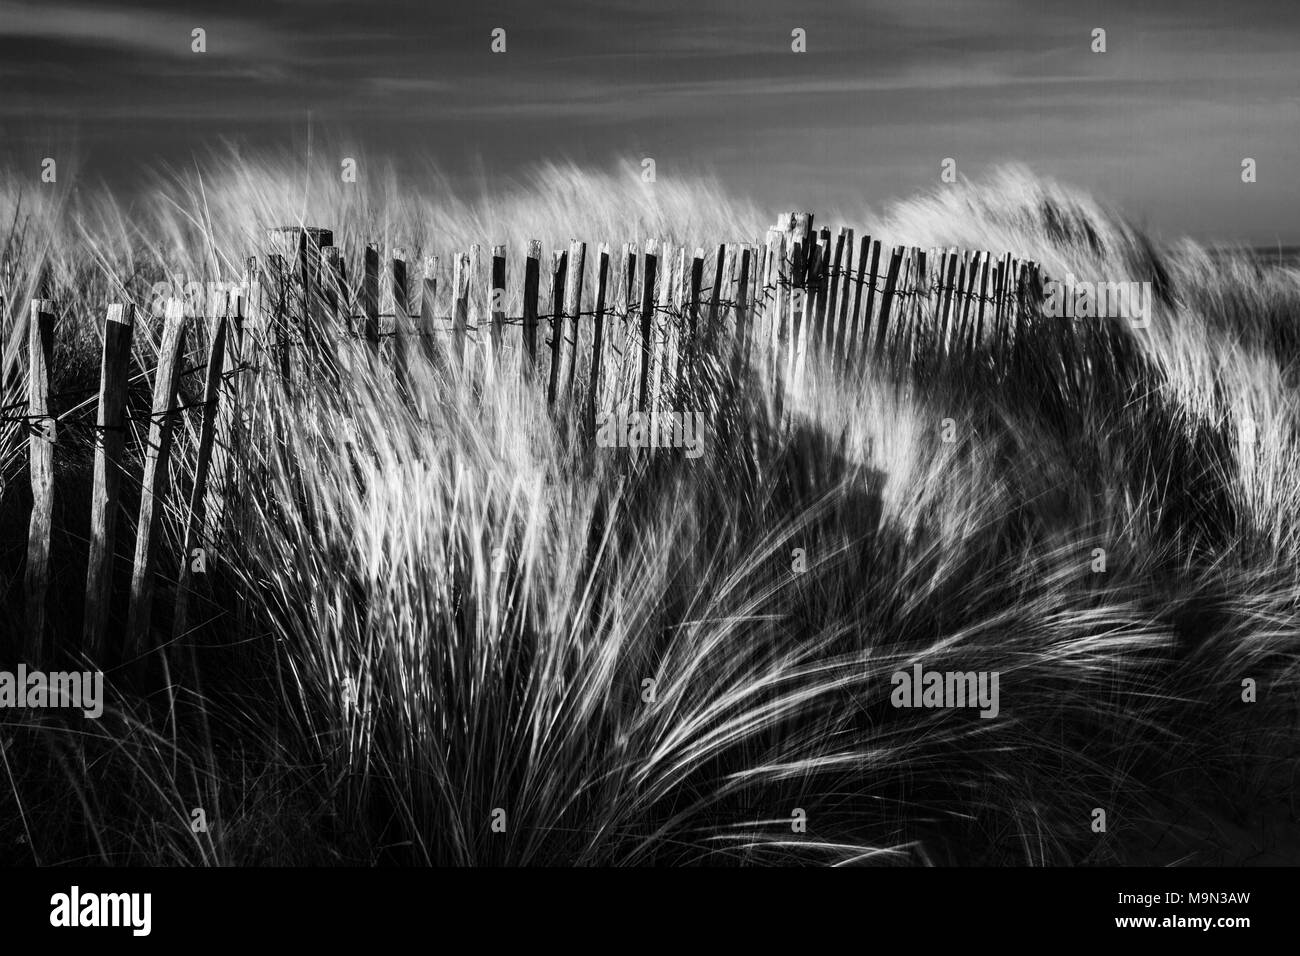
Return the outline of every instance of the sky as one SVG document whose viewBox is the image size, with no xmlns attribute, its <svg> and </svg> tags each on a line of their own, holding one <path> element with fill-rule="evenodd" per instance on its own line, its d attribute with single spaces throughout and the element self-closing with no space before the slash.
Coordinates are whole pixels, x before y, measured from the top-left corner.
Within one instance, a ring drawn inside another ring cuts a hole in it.
<svg viewBox="0 0 1300 956">
<path fill-rule="evenodd" d="M 129 190 L 152 163 L 185 163 L 227 140 L 247 149 L 356 152 L 412 163 L 432 157 L 446 175 L 490 183 L 563 159 L 608 168 L 622 159 L 654 158 L 657 177 L 704 172 L 773 209 L 874 208 L 939 185 L 942 161 L 954 158 L 959 175 L 977 180 L 1001 163 L 1014 162 L 1099 195 L 1162 237 L 1300 245 L 1300 3 L 1295 0 L 1079 0 L 785 0 L 476 0 L 472 3 L 339 0 L 139 0 L 123 4 L 80 0 L 0 0 L 0 154 L 18 173 L 38 176 L 42 157 L 76 152 L 80 172 Z M 1255 159 L 1257 182 L 1242 183 L 1242 159 Z M 192 51 L 193 29 L 206 31 L 206 53 Z M 1096 28 L 1106 30 L 1106 53 L 1091 51 Z M 505 53 L 491 51 L 497 28 L 505 30 Z M 806 53 L 792 50 L 795 29 L 804 30 Z"/>
</svg>

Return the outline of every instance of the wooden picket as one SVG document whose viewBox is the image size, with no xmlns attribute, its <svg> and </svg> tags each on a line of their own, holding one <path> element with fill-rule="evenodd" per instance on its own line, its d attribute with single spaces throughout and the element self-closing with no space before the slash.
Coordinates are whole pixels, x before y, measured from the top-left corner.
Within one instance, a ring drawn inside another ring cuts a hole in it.
<svg viewBox="0 0 1300 956">
<path fill-rule="evenodd" d="M 178 639 L 187 633 L 188 600 L 195 562 L 206 562 L 206 554 L 196 554 L 204 524 L 205 497 L 213 446 L 218 409 L 221 393 L 221 373 L 228 327 L 228 316 L 224 313 L 217 317 L 212 336 L 204 383 L 201 427 L 194 476 L 180 557 L 180 571 L 173 620 L 173 633 Z"/>
<path fill-rule="evenodd" d="M 186 320 L 183 302 L 173 299 L 166 304 L 165 321 L 155 377 L 149 430 L 146 444 L 142 488 L 136 531 L 136 546 L 131 585 L 125 656 L 129 662 L 147 650 L 152 618 L 155 558 L 161 529 L 160 521 L 169 475 L 169 460 L 174 428 L 174 411 L 184 350 Z"/>
<path fill-rule="evenodd" d="M 32 300 L 29 331 L 29 373 L 28 377 L 29 457 L 33 505 L 30 519 L 25 580 L 26 617 L 26 656 L 35 662 L 42 657 L 46 626 L 46 601 L 48 588 L 49 558 L 54 499 L 54 449 L 57 438 L 56 423 L 51 416 L 50 397 L 50 382 L 55 326 L 55 305 L 51 300 Z"/>
</svg>

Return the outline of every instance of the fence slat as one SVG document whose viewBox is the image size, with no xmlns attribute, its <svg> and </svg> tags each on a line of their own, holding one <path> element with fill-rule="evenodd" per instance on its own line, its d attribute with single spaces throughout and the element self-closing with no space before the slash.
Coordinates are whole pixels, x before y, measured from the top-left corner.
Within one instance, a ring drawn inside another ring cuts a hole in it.
<svg viewBox="0 0 1300 956">
<path fill-rule="evenodd" d="M 795 331 L 795 364 L 794 380 L 797 386 L 802 384 L 805 375 L 808 350 L 813 341 L 813 324 L 818 313 L 820 296 L 819 292 L 822 248 L 821 244 L 815 239 L 808 244 L 809 261 L 804 265 L 805 283 L 803 290 L 800 313 Z"/>
<path fill-rule="evenodd" d="M 963 254 L 962 277 L 959 283 L 960 311 L 958 316 L 960 326 L 958 347 L 960 356 L 965 360 L 970 350 L 970 320 L 980 259 L 979 252 Z"/>
<path fill-rule="evenodd" d="M 836 343 L 839 326 L 836 313 L 839 300 L 839 282 L 847 237 L 850 258 L 852 250 L 852 231 L 842 226 L 836 238 L 828 272 L 826 276 L 827 289 L 826 296 L 826 313 L 819 348 L 824 352 L 829 352 L 832 357 L 838 356 L 838 348 Z"/>
<path fill-rule="evenodd" d="M 852 259 L 854 232 L 850 228 L 842 227 L 837 242 L 829 303 L 829 321 L 828 334 L 831 357 L 838 365 L 843 357 L 852 268 Z M 837 287 L 842 289 L 837 296 Z M 835 312 L 838 304 L 838 316 Z"/>
<path fill-rule="evenodd" d="M 522 332 L 525 355 L 525 368 L 531 374 L 536 370 L 536 353 L 538 310 L 538 298 L 540 275 L 541 243 L 537 240 L 531 240 L 525 266 L 525 274 L 522 309 Z"/>
<path fill-rule="evenodd" d="M 57 441 L 56 423 L 52 417 L 49 397 L 51 367 L 56 319 L 54 301 L 36 298 L 30 305 L 29 341 L 28 410 L 30 430 L 28 439 L 30 476 L 34 506 L 30 517 L 25 580 L 26 616 L 25 660 L 39 666 L 44 653 L 50 546 L 54 497 L 54 448 Z"/>
<path fill-rule="evenodd" d="M 860 311 L 862 302 L 864 286 L 867 282 L 867 272 L 871 243 L 871 237 L 865 234 L 860 241 L 850 326 L 847 331 L 845 348 L 843 354 L 843 366 L 846 370 L 852 368 L 860 351 L 859 338 Z M 870 311 L 869 306 L 865 321 L 866 325 L 870 325 Z"/>
<path fill-rule="evenodd" d="M 441 336 L 437 324 L 436 304 L 438 283 L 437 276 L 439 257 L 431 255 L 426 255 L 422 258 L 421 271 L 420 331 L 424 344 L 424 355 L 430 359 L 437 353 Z"/>
<path fill-rule="evenodd" d="M 192 557 L 204 525 L 204 504 L 215 433 L 215 427 L 220 399 L 222 366 L 228 326 L 227 315 L 217 317 L 215 331 L 212 336 L 204 384 L 202 417 L 196 463 L 180 557 L 180 567 L 173 621 L 173 636 L 177 641 L 186 633 L 189 591 L 192 578 Z"/>
<path fill-rule="evenodd" d="M 492 251 L 492 265 L 490 299 L 491 318 L 490 343 L 494 369 L 500 355 L 504 333 L 506 278 L 506 245 L 494 245 Z"/>
<path fill-rule="evenodd" d="M 595 414 L 601 400 L 602 355 L 605 347 L 604 336 L 604 318 L 606 309 L 607 285 L 610 255 L 608 242 L 599 245 L 598 254 L 596 284 L 597 288 L 593 332 L 593 341 L 587 400 L 587 422 L 589 428 L 594 428 Z"/>
<path fill-rule="evenodd" d="M 280 376 L 285 383 L 290 382 L 292 373 L 291 356 L 292 345 L 289 326 L 290 289 L 292 281 L 292 276 L 285 258 L 278 254 L 272 254 L 268 257 L 268 265 L 272 281 L 274 296 L 272 326 L 274 347 Z"/>
<path fill-rule="evenodd" d="M 763 360 L 765 370 L 771 383 L 771 395 L 768 406 L 769 420 L 779 427 L 784 423 L 784 396 L 788 363 L 789 319 L 788 300 L 792 293 L 789 278 L 793 261 L 787 257 L 791 233 L 788 229 L 770 228 L 767 234 L 767 274 L 764 278 L 765 289 L 771 289 L 771 306 L 767 310 L 767 329 Z"/>
<path fill-rule="evenodd" d="M 893 303 L 903 255 L 903 248 L 897 246 L 892 249 L 890 262 L 883 291 L 880 312 L 876 332 L 876 339 L 874 353 L 875 360 L 879 362 L 883 357 L 891 310 Z"/>
<path fill-rule="evenodd" d="M 942 290 L 941 323 L 939 333 L 938 350 L 941 357 L 946 358 L 949 351 L 948 344 L 949 331 L 952 326 L 951 317 L 951 311 L 956 280 L 958 261 L 956 250 L 945 253 L 943 261 L 945 268 L 940 274 L 939 280 L 942 284 Z"/>
<path fill-rule="evenodd" d="M 571 337 L 568 343 L 567 373 L 565 388 L 565 401 L 572 401 L 576 368 L 578 364 L 578 355 L 580 320 L 583 287 L 585 276 L 586 242 L 575 241 L 571 242 L 568 257 L 568 275 L 566 279 L 566 313 L 570 318 Z"/>
<path fill-rule="evenodd" d="M 977 350 L 981 347 L 983 339 L 986 304 L 989 285 L 989 278 L 990 256 L 981 252 L 981 264 L 979 280 L 979 293 L 976 324 L 972 346 L 972 350 Z"/>
<path fill-rule="evenodd" d="M 452 366 L 458 369 L 464 369 L 466 348 L 469 307 L 470 257 L 467 253 L 458 253 L 455 258 L 455 266 L 453 276 L 453 307 L 451 340 Z"/>
<path fill-rule="evenodd" d="M 363 336 L 373 355 L 378 352 L 380 337 L 379 314 L 379 271 L 380 255 L 378 243 L 367 243 L 364 254 L 364 272 L 362 290 Z"/>
<path fill-rule="evenodd" d="M 699 343 L 700 298 L 702 285 L 705 252 L 703 247 L 697 247 L 692 261 L 686 315 L 686 341 L 683 357 L 685 364 L 683 379 L 693 389 L 695 381 L 697 354 Z"/>
<path fill-rule="evenodd" d="M 652 323 L 655 306 L 655 277 L 657 268 L 656 241 L 651 239 L 647 241 L 643 256 L 643 269 L 640 320 L 640 363 L 637 410 L 641 412 L 646 410 L 649 396 Z"/>
<path fill-rule="evenodd" d="M 737 371 L 748 357 L 747 349 L 750 332 L 751 317 L 750 312 L 750 280 L 752 265 L 751 249 L 747 246 L 740 248 L 739 272 L 735 310 L 736 343 L 733 361 Z"/>
<path fill-rule="evenodd" d="M 121 461 L 125 437 L 124 418 L 134 317 L 134 305 L 110 304 L 105 324 L 98 409 L 91 504 L 90 550 L 86 581 L 83 632 L 83 651 L 93 660 L 100 659 L 110 610 L 109 602 L 113 563 Z"/>
<path fill-rule="evenodd" d="M 548 404 L 553 405 L 555 401 L 559 382 L 560 364 L 562 356 L 565 284 L 567 268 L 567 251 L 553 251 L 552 277 L 550 362 L 547 395 Z"/>
<path fill-rule="evenodd" d="M 637 251 L 637 243 L 631 242 L 622 244 L 619 271 L 611 286 L 612 298 L 618 299 L 618 283 L 622 281 L 622 306 L 617 321 L 611 321 L 606 335 L 608 342 L 607 355 L 603 362 L 608 368 L 608 408 L 623 408 L 634 384 L 636 367 L 631 350 L 632 336 L 631 317 L 635 309 L 635 282 Z M 611 308 L 611 320 L 615 317 L 617 311 Z"/>
<path fill-rule="evenodd" d="M 154 385 L 150 424 L 146 446 L 131 586 L 125 658 L 129 661 L 150 649 L 147 645 L 152 619 L 153 593 L 153 571 L 160 528 L 159 521 L 168 483 L 168 464 L 174 429 L 175 404 L 184 349 L 186 320 L 183 301 L 168 300 Z"/>
<path fill-rule="evenodd" d="M 390 258 L 390 271 L 391 295 L 393 306 L 393 334 L 390 339 L 394 376 L 399 388 L 409 396 L 411 392 L 408 352 L 410 346 L 409 337 L 412 331 L 409 316 L 409 297 L 407 253 L 404 247 L 395 247 Z"/>
<path fill-rule="evenodd" d="M 226 503 L 231 491 L 234 460 L 231 451 L 237 437 L 235 426 L 236 403 L 232 400 L 222 404 L 217 420 L 215 445 L 213 453 L 206 512 L 205 540 L 215 542 L 219 536 L 225 512 Z M 242 302 L 237 292 L 231 292 L 226 296 L 224 313 L 229 319 L 222 370 L 223 377 L 231 391 L 236 391 L 243 344 Z M 332 366 L 327 370 L 333 374 Z"/>
<path fill-rule="evenodd" d="M 470 369 L 477 365 L 475 358 L 482 357 L 485 364 L 491 362 L 491 357 L 488 353 L 489 323 L 487 308 L 490 304 L 484 301 L 485 285 L 482 280 L 483 266 L 482 246 L 476 242 L 470 246 L 467 276 L 467 329 L 473 329 L 473 339 L 470 348 Z"/>
<path fill-rule="evenodd" d="M 651 428 L 656 429 L 665 386 L 664 373 L 668 355 L 668 339 L 671 322 L 670 310 L 672 299 L 673 265 L 673 243 L 660 239 L 659 261 L 661 268 L 658 278 L 657 303 L 652 324 L 652 376 L 651 393 L 649 398 L 651 413 Z"/>
</svg>

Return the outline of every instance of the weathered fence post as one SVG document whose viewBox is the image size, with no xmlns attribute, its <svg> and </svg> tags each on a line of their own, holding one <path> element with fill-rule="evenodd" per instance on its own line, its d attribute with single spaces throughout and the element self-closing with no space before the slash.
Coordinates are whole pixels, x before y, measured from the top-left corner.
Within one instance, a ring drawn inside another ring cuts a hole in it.
<svg viewBox="0 0 1300 956">
<path fill-rule="evenodd" d="M 806 278 L 801 298 L 801 308 L 795 330 L 795 367 L 794 380 L 798 386 L 802 386 L 806 371 L 807 357 L 810 345 L 815 344 L 814 323 L 819 312 L 825 308 L 821 292 L 821 279 L 823 246 L 814 239 L 808 245 L 809 260 L 804 266 Z"/>
<path fill-rule="evenodd" d="M 342 262 L 340 250 L 334 246 L 328 246 L 321 249 L 320 275 L 323 299 L 331 333 L 338 333 L 343 298 L 342 275 Z"/>
<path fill-rule="evenodd" d="M 696 380 L 696 365 L 699 348 L 699 328 L 700 298 L 702 283 L 705 251 L 702 246 L 696 248 L 692 262 L 686 311 L 685 344 L 682 355 L 684 369 L 679 370 L 679 377 L 687 384 L 688 388 L 693 388 Z"/>
<path fill-rule="evenodd" d="M 55 323 L 55 304 L 46 298 L 31 301 L 28 344 L 29 350 L 28 399 L 29 433 L 29 466 L 34 506 L 30 518 L 25 579 L 26 615 L 26 660 L 38 666 L 43 658 L 46 623 L 46 608 L 54 487 L 53 453 L 58 434 L 50 405 L 50 380 Z"/>
<path fill-rule="evenodd" d="M 134 317 L 134 305 L 110 304 L 105 324 L 99 396 L 91 505 L 90 549 L 86 583 L 83 629 L 83 651 L 93 660 L 100 660 L 108 620 L 122 454 L 125 436 L 124 418 Z"/>
<path fill-rule="evenodd" d="M 741 246 L 740 253 L 735 310 L 735 341 L 733 345 L 733 367 L 738 374 L 748 358 L 748 347 L 751 325 L 749 290 L 751 271 L 751 249 L 747 246 Z"/>
<path fill-rule="evenodd" d="M 958 261 L 956 250 L 946 252 L 943 262 L 947 269 L 940 272 L 942 299 L 938 347 L 938 351 L 941 361 L 946 361 L 949 352 L 948 341 L 950 331 L 954 324 L 951 320 L 951 312 L 955 287 Z"/>
<path fill-rule="evenodd" d="M 175 405 L 184 350 L 186 320 L 183 301 L 173 299 L 168 301 L 155 379 L 144 465 L 129 606 L 125 659 L 129 661 L 148 651 L 147 640 L 151 630 L 154 563 L 160 529 L 159 521 L 168 483 L 170 453 L 174 429 Z"/>
<path fill-rule="evenodd" d="M 651 374 L 652 382 L 649 400 L 651 412 L 651 429 L 658 429 L 659 407 L 662 403 L 669 328 L 671 321 L 670 310 L 672 299 L 673 263 L 672 257 L 673 243 L 661 239 L 659 262 L 662 266 L 658 280 L 657 305 L 655 309 L 655 320 L 651 323 L 652 333 L 651 356 L 652 365 Z"/>
<path fill-rule="evenodd" d="M 855 326 L 856 351 L 854 364 L 855 368 L 860 368 L 871 354 L 871 332 L 873 327 L 874 309 L 876 298 L 876 283 L 878 278 L 882 245 L 879 240 L 870 240 L 871 256 L 867 271 L 867 293 L 861 318 L 861 330 L 860 337 Z M 866 263 L 865 253 L 861 260 Z"/>
<path fill-rule="evenodd" d="M 380 341 L 379 310 L 379 267 L 380 257 L 378 244 L 371 242 L 366 245 L 364 256 L 364 273 L 362 291 L 363 333 L 365 342 L 370 349 L 372 356 L 377 355 Z"/>
<path fill-rule="evenodd" d="M 490 336 L 490 347 L 493 369 L 498 364 L 501 353 L 505 319 L 506 273 L 506 245 L 495 245 L 492 250 L 492 267 L 490 297 L 491 323 Z"/>
<path fill-rule="evenodd" d="M 972 346 L 973 351 L 978 350 L 982 344 L 984 331 L 984 321 L 989 285 L 989 279 L 990 255 L 981 253 L 978 301 L 976 324 Z"/>
<path fill-rule="evenodd" d="M 411 346 L 408 339 L 411 332 L 409 314 L 409 294 L 406 250 L 402 247 L 395 247 L 390 257 L 391 295 L 393 303 L 393 326 L 390 338 L 394 377 L 400 390 L 404 390 L 409 397 L 411 393 L 411 385 L 409 378 L 407 349 Z"/>
<path fill-rule="evenodd" d="M 874 351 L 874 358 L 878 363 L 883 358 L 891 311 L 896 291 L 904 251 L 903 247 L 896 246 L 892 249 L 890 262 L 883 291 Z"/>
<path fill-rule="evenodd" d="M 427 358 L 431 358 L 436 354 L 438 337 L 436 308 L 438 256 L 424 255 L 421 265 L 421 277 L 420 334 L 423 338 L 423 352 Z"/>
<path fill-rule="evenodd" d="M 197 457 L 183 540 L 173 622 L 173 636 L 178 640 L 186 633 L 188 597 L 193 571 L 194 551 L 204 525 L 205 498 L 215 433 L 215 426 L 220 399 L 222 366 L 224 359 L 228 320 L 226 314 L 216 318 L 216 328 L 211 341 L 204 386 L 202 416 Z M 206 566 L 206 554 L 203 559 Z"/>
<path fill-rule="evenodd" d="M 825 302 L 824 315 L 818 315 L 821 326 L 818 346 L 824 357 L 837 355 L 835 347 L 835 335 L 837 327 L 836 312 L 838 301 L 838 291 L 846 237 L 849 236 L 849 255 L 852 250 L 851 231 L 842 226 L 835 240 L 834 249 L 828 264 L 829 268 L 823 267 L 823 282 Z M 829 232 L 823 231 L 828 243 L 830 238 Z"/>
<path fill-rule="evenodd" d="M 451 346 L 453 367 L 463 371 L 465 366 L 469 301 L 470 269 L 470 256 L 465 253 L 456 253 L 453 279 L 453 308 Z"/>
<path fill-rule="evenodd" d="M 542 249 L 540 240 L 531 240 L 525 264 L 522 311 L 522 335 L 525 355 L 524 366 L 527 373 L 531 375 L 536 371 L 536 356 L 538 309 L 538 299 L 540 279 L 540 262 Z"/>
<path fill-rule="evenodd" d="M 830 320 L 833 326 L 833 336 L 830 348 L 831 357 L 837 365 L 842 363 L 844 356 L 850 285 L 852 277 L 852 259 L 854 240 L 854 230 L 842 226 L 837 242 L 834 264 L 830 302 Z M 839 315 L 835 315 L 837 303 L 839 308 Z M 843 247 L 843 259 L 841 259 L 841 247 Z M 837 300 L 837 287 L 842 287 L 838 294 Z"/>
<path fill-rule="evenodd" d="M 271 327 L 273 346 L 281 379 L 287 385 L 290 381 L 292 371 L 288 308 L 289 298 L 290 276 L 289 267 L 281 254 L 269 254 L 267 258 L 268 262 L 268 269 L 273 280 L 274 292 Z"/>
<path fill-rule="evenodd" d="M 764 287 L 772 289 L 772 303 L 767 311 L 769 315 L 767 340 L 764 344 L 764 363 L 771 380 L 772 399 L 769 409 L 770 419 L 780 425 L 783 414 L 788 360 L 789 324 L 788 299 L 791 291 L 789 281 L 791 261 L 785 257 L 790 234 L 787 229 L 773 228 L 767 232 L 767 274 L 764 278 Z"/>
<path fill-rule="evenodd" d="M 640 368 L 638 380 L 638 396 L 637 411 L 642 412 L 646 411 L 649 397 L 652 325 L 655 308 L 655 277 L 657 269 L 656 240 L 650 239 L 646 243 L 643 255 L 644 263 L 641 294 L 640 333 Z"/>
<path fill-rule="evenodd" d="M 570 344 L 565 391 L 565 401 L 572 401 L 578 353 L 581 305 L 585 271 L 586 242 L 571 241 L 568 257 L 568 275 L 566 281 L 566 307 L 565 311 L 571 320 L 572 338 Z"/>
<path fill-rule="evenodd" d="M 492 357 L 488 349 L 488 320 L 483 301 L 481 279 L 483 268 L 481 244 L 475 243 L 470 246 L 468 270 L 466 276 L 467 316 L 466 329 L 473 332 L 472 356 L 482 355 L 484 364 L 490 368 Z M 471 358 L 470 369 L 474 368 L 478 365 Z"/>
<path fill-rule="evenodd" d="M 610 255 L 608 242 L 604 242 L 599 245 L 596 281 L 596 300 L 593 329 L 593 341 L 587 399 L 587 424 L 589 428 L 594 428 L 596 410 L 601 401 L 601 384 L 602 366 L 601 362 L 604 346 L 604 318 L 606 309 L 607 285 Z"/>
<path fill-rule="evenodd" d="M 556 398 L 563 348 L 563 335 L 564 301 L 567 266 L 567 251 L 553 251 L 552 278 L 550 364 L 549 368 L 547 398 L 548 404 L 553 405 Z"/>
<path fill-rule="evenodd" d="M 233 481 L 234 450 L 238 437 L 236 422 L 237 404 L 232 400 L 223 404 L 218 415 L 211 471 L 213 478 L 209 483 L 208 502 L 206 513 L 205 540 L 216 541 L 219 535 Z M 236 380 L 239 373 L 243 351 L 243 302 L 237 292 L 231 292 L 226 296 L 225 313 L 229 320 L 222 369 L 222 376 L 228 390 L 233 394 L 239 389 Z"/>
</svg>

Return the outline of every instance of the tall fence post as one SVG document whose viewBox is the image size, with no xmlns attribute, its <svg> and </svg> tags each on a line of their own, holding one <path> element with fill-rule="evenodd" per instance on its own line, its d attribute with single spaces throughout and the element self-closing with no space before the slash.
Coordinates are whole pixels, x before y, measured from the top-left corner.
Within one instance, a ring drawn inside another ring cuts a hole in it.
<svg viewBox="0 0 1300 956">
<path fill-rule="evenodd" d="M 870 328 L 871 315 L 869 306 L 864 320 L 860 312 L 862 302 L 864 285 L 868 283 L 867 274 L 872 240 L 869 235 L 864 235 L 860 241 L 857 269 L 857 275 L 853 299 L 851 325 L 847 335 L 847 342 L 844 354 L 843 367 L 847 370 L 854 368 L 860 349 L 860 323 L 865 322 L 865 327 Z"/>
<path fill-rule="evenodd" d="M 482 356 L 484 364 L 490 369 L 492 357 L 488 352 L 488 320 L 483 301 L 481 278 L 483 273 L 482 248 L 480 244 L 475 243 L 470 246 L 466 283 L 467 307 L 467 330 L 473 329 L 473 343 L 472 356 Z M 471 369 L 477 365 L 471 358 Z"/>
<path fill-rule="evenodd" d="M 751 249 L 747 246 L 741 246 L 735 310 L 735 341 L 733 347 L 733 367 L 738 373 L 748 357 L 748 342 L 750 333 L 749 292 L 749 282 L 751 266 Z"/>
<path fill-rule="evenodd" d="M 29 528 L 25 581 L 26 615 L 26 660 L 38 665 L 43 658 L 46 623 L 46 609 L 54 488 L 54 449 L 57 439 L 56 423 L 50 412 L 50 377 L 56 319 L 54 302 L 46 298 L 31 301 L 29 332 L 28 414 L 29 418 L 29 466 L 33 499 Z"/>
<path fill-rule="evenodd" d="M 683 352 L 684 371 L 678 373 L 688 387 L 693 389 L 696 379 L 696 367 L 700 341 L 700 301 L 704 264 L 705 251 L 703 247 L 697 247 L 692 261 L 686 312 L 685 345 Z"/>
<path fill-rule="evenodd" d="M 437 316 L 436 311 L 438 256 L 424 255 L 421 265 L 421 278 L 420 335 L 425 338 L 423 351 L 426 356 L 431 358 L 437 351 Z"/>
<path fill-rule="evenodd" d="M 904 252 L 903 247 L 895 246 L 892 250 L 884 287 L 876 332 L 874 355 L 876 362 L 880 362 L 884 357 L 884 352 L 889 329 L 889 321 L 894 300 Z"/>
<path fill-rule="evenodd" d="M 215 445 L 211 470 L 214 477 L 209 483 L 204 540 L 215 541 L 219 537 L 227 502 L 232 490 L 235 458 L 233 451 L 239 437 L 236 421 L 237 406 L 234 400 L 223 403 L 217 420 Z M 233 393 L 237 391 L 243 352 L 243 302 L 238 292 L 231 292 L 226 296 L 225 313 L 229 319 L 229 327 L 225 343 L 222 374 L 227 390 Z M 312 274 L 318 277 L 319 269 Z"/>
<path fill-rule="evenodd" d="M 548 404 L 553 405 L 556 399 L 562 355 L 565 283 L 567 268 L 567 252 L 554 250 L 552 268 L 551 331 L 550 361 L 547 396 Z"/>
<path fill-rule="evenodd" d="M 183 301 L 172 299 L 167 302 L 164 327 L 155 377 L 149 429 L 146 447 L 131 586 L 125 659 L 129 662 L 148 650 L 147 641 L 151 628 L 153 593 L 153 572 L 160 526 L 160 517 L 168 483 L 170 453 L 174 431 L 175 405 L 184 350 L 186 318 Z"/>
<path fill-rule="evenodd" d="M 652 383 L 649 397 L 652 433 L 657 435 L 659 408 L 662 403 L 664 383 L 663 379 L 665 363 L 668 329 L 670 321 L 671 291 L 673 274 L 672 243 L 662 239 L 659 260 L 662 268 L 658 280 L 657 306 L 654 310 L 654 320 L 651 324 L 652 332 L 651 356 L 652 368 Z"/>
<path fill-rule="evenodd" d="M 403 247 L 395 247 L 391 253 L 390 266 L 391 295 L 393 303 L 393 327 L 390 339 L 394 376 L 399 388 L 409 395 L 411 391 L 408 367 L 408 354 L 410 329 L 407 254 Z"/>
<path fill-rule="evenodd" d="M 522 334 L 525 357 L 525 369 L 530 375 L 536 371 L 536 354 L 538 311 L 538 298 L 540 278 L 541 241 L 531 239 L 525 265 L 522 311 Z"/>
<path fill-rule="evenodd" d="M 574 240 L 570 245 L 568 256 L 568 274 L 566 280 L 566 313 L 570 319 L 571 336 L 565 389 L 565 401 L 572 401 L 578 354 L 580 322 L 583 289 L 585 273 L 586 243 Z"/>
<path fill-rule="evenodd" d="M 470 267 L 470 256 L 465 253 L 456 253 L 453 279 L 453 307 L 451 345 L 453 367 L 463 371 L 465 367 L 465 359 L 469 303 Z"/>
<path fill-rule="evenodd" d="M 125 436 L 124 418 L 134 318 L 134 305 L 110 304 L 105 324 L 99 395 L 91 504 L 90 549 L 86 581 L 83 629 L 83 650 L 93 661 L 101 658 L 110 609 L 109 602 L 112 575 L 121 462 Z"/>
<path fill-rule="evenodd" d="M 215 427 L 221 391 L 221 374 L 228 323 L 227 316 L 223 314 L 216 319 L 216 326 L 211 342 L 204 384 L 202 416 L 197 457 L 180 558 L 180 567 L 173 621 L 173 637 L 178 640 L 186 633 L 188 621 L 188 598 L 193 574 L 192 563 L 194 549 L 204 527 L 205 497 L 215 433 Z"/>
<path fill-rule="evenodd" d="M 652 323 L 655 307 L 655 277 L 657 265 L 656 242 L 653 238 L 646 242 L 643 256 L 644 264 L 642 282 L 640 322 L 640 367 L 638 379 L 638 393 L 637 411 L 642 412 L 646 411 L 649 396 Z"/>
<path fill-rule="evenodd" d="M 587 399 L 587 415 L 586 420 L 589 428 L 594 428 L 595 414 L 601 401 L 602 375 L 602 358 L 604 347 L 604 320 L 607 302 L 608 278 L 610 255 L 608 242 L 602 242 L 598 249 L 596 284 L 596 300 L 593 327 L 593 340 Z"/>
<path fill-rule="evenodd" d="M 982 345 L 984 332 L 985 316 L 989 287 L 990 255 L 981 253 L 981 259 L 979 281 L 979 288 L 975 328 L 972 343 L 972 351 L 977 351 Z"/>
<path fill-rule="evenodd" d="M 838 302 L 838 287 L 847 229 L 841 226 L 829 259 L 823 266 L 821 286 L 823 290 L 824 309 L 819 310 L 819 324 L 818 347 L 823 356 L 835 354 L 836 311 Z M 830 232 L 823 230 L 827 248 L 829 252 Z M 851 238 L 849 247 L 851 255 Z"/>
<path fill-rule="evenodd" d="M 378 244 L 372 242 L 367 243 L 364 254 L 364 272 L 362 290 L 363 333 L 364 339 L 371 352 L 372 356 L 378 353 L 380 338 L 379 315 L 379 268 L 380 256 Z"/>
<path fill-rule="evenodd" d="M 500 362 L 505 319 L 506 275 L 506 245 L 495 245 L 492 250 L 492 265 L 490 299 L 491 320 L 490 339 L 490 347 L 493 369 Z"/>
<path fill-rule="evenodd" d="M 789 317 L 787 304 L 790 293 L 790 261 L 785 257 L 790 230 L 778 226 L 767 230 L 767 274 L 764 278 L 764 287 L 772 289 L 772 303 L 768 310 L 769 326 L 764 352 L 764 359 L 772 384 L 769 411 L 771 421 L 781 424 L 784 412 L 784 392 L 786 385 L 786 368 L 788 363 Z"/>
<path fill-rule="evenodd" d="M 831 354 L 834 364 L 842 366 L 845 349 L 846 328 L 848 319 L 849 293 L 852 275 L 852 260 L 854 240 L 854 231 L 850 228 L 842 227 L 837 241 L 832 280 L 830 303 L 830 318 L 833 328 L 833 336 L 830 347 Z M 837 317 L 836 312 L 837 304 L 839 312 Z"/>
</svg>

